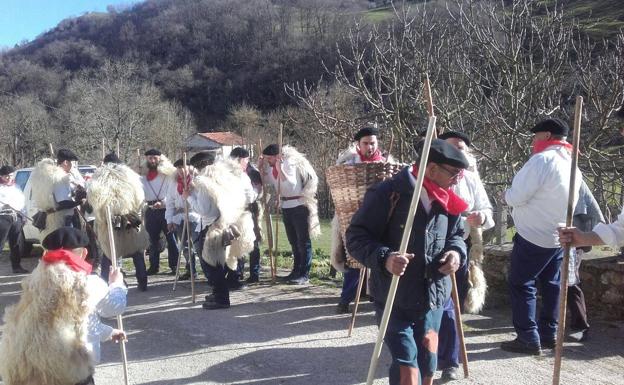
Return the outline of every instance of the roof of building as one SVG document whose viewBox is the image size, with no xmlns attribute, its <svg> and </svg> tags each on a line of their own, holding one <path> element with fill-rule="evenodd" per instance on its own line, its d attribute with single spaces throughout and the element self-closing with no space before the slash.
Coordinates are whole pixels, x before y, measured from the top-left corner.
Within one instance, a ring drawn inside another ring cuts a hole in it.
<svg viewBox="0 0 624 385">
<path fill-rule="evenodd" d="M 222 145 L 230 146 L 237 145 L 243 145 L 243 138 L 239 135 L 229 131 L 224 132 L 212 132 L 198 133 L 200 136 Z"/>
</svg>

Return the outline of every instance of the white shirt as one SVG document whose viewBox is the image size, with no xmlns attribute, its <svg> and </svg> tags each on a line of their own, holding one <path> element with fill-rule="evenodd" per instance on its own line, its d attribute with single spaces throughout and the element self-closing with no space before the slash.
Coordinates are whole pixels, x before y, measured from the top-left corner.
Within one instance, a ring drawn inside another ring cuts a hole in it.
<svg viewBox="0 0 624 385">
<path fill-rule="evenodd" d="M 25 207 L 25 198 L 23 193 L 16 184 L 10 185 L 0 184 L 0 206 L 8 205 L 16 211 L 23 212 Z"/>
<path fill-rule="evenodd" d="M 256 201 L 258 197 L 259 194 L 252 184 L 251 180 L 247 173 L 243 172 L 241 175 L 241 179 L 244 186 L 244 192 L 246 205 L 248 205 Z"/>
<path fill-rule="evenodd" d="M 152 181 L 148 181 L 146 176 L 141 176 L 141 180 L 145 194 L 145 199 L 147 202 L 154 201 L 158 200 L 164 202 L 166 201 L 166 197 L 170 184 L 174 184 L 174 179 L 159 173 Z"/>
<path fill-rule="evenodd" d="M 290 164 L 286 157 L 281 165 L 282 171 L 286 179 L 280 181 L 280 186 L 279 197 L 288 197 L 301 196 L 304 187 L 301 178 L 298 174 L 295 166 Z M 297 199 L 287 200 L 281 200 L 281 207 L 285 209 L 292 208 L 305 204 L 302 198 Z M 278 181 L 273 175 L 272 168 L 269 164 L 265 168 L 265 175 L 268 175 L 268 179 L 275 187 L 277 190 Z"/>
<path fill-rule="evenodd" d="M 571 157 L 568 151 L 561 145 L 554 145 L 537 154 L 533 155 L 516 175 L 513 180 L 512 185 L 505 193 L 505 201 L 513 208 L 512 215 L 518 234 L 531 243 L 544 248 L 556 248 L 560 247 L 557 230 L 558 224 L 565 223 L 570 180 Z M 577 168 L 576 175 L 576 189 L 573 206 L 576 204 L 582 177 L 581 172 Z"/>
<path fill-rule="evenodd" d="M 165 219 L 167 224 L 171 224 L 171 223 L 179 225 L 184 222 L 185 214 L 185 204 L 182 196 L 177 189 L 177 183 L 169 183 L 167 192 L 165 196 Z M 189 221 L 192 223 L 199 223 L 200 217 L 196 212 L 192 210 L 190 203 L 189 206 Z"/>
<path fill-rule="evenodd" d="M 210 196 L 203 191 L 196 189 L 192 189 L 188 198 L 189 205 L 192 209 L 199 217 L 198 225 L 194 232 L 200 232 L 205 228 L 213 224 L 220 216 L 220 212 L 218 206 L 213 201 Z"/>
<path fill-rule="evenodd" d="M 491 229 L 494 226 L 493 213 L 492 207 L 478 172 L 466 169 L 462 177 L 457 184 L 452 187 L 453 191 L 468 204 L 467 212 L 479 212 L 484 215 L 485 220 L 482 226 L 483 230 Z M 466 220 L 462 218 L 465 229 L 464 238 L 466 239 L 470 234 L 470 226 Z"/>
<path fill-rule="evenodd" d="M 114 317 L 123 313 L 126 307 L 127 288 L 122 284 L 111 283 L 109 287 L 98 275 L 91 274 L 87 276 L 87 288 L 89 295 L 88 304 L 92 310 L 87 319 L 87 337 L 86 345 L 88 350 L 92 355 L 96 363 L 100 361 L 100 343 L 108 340 L 112 337 L 113 328 L 101 322 L 100 317 Z"/>
<path fill-rule="evenodd" d="M 602 240 L 606 244 L 616 246 L 624 246 L 624 208 L 619 215 L 616 221 L 610 224 L 600 223 L 595 226 L 593 230 Z"/>
</svg>

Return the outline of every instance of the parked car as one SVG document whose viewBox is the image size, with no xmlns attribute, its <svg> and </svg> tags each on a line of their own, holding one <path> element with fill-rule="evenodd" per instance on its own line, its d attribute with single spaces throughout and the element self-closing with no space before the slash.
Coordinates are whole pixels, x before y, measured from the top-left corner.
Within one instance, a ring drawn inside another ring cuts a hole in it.
<svg viewBox="0 0 624 385">
<path fill-rule="evenodd" d="M 24 193 L 26 200 L 25 209 L 26 207 L 26 215 L 31 218 L 34 216 L 38 209 L 32 200 L 32 185 L 30 177 L 34 168 L 30 167 L 16 170 L 15 175 L 15 183 Z M 41 244 L 40 231 L 32 225 L 31 221 L 27 221 L 23 228 L 25 241 L 25 254 L 30 254 L 33 244 Z M 77 167 L 83 176 L 87 177 L 95 172 L 96 167 L 91 165 L 83 165 Z"/>
</svg>

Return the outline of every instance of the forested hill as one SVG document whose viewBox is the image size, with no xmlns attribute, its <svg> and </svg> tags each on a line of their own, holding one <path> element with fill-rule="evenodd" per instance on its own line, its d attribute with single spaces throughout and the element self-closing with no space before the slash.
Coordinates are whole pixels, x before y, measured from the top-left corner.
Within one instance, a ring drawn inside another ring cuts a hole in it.
<svg viewBox="0 0 624 385">
<path fill-rule="evenodd" d="M 357 16 L 367 9 L 368 0 L 336 1 L 330 0 L 148 0 L 126 9 L 111 8 L 105 13 L 92 13 L 62 21 L 57 27 L 41 35 L 36 39 L 5 52 L 0 58 L 0 90 L 19 95 L 47 90 L 40 96 L 47 105 L 58 105 L 68 79 L 78 71 L 96 71 L 108 60 L 126 60 L 137 65 L 143 77 L 158 86 L 168 98 L 176 100 L 192 111 L 201 129 L 223 118 L 230 106 L 244 102 L 266 111 L 289 102 L 284 92 L 284 83 L 305 79 L 319 79 L 323 72 L 322 61 L 331 66 L 335 59 L 336 42 Z"/>
</svg>

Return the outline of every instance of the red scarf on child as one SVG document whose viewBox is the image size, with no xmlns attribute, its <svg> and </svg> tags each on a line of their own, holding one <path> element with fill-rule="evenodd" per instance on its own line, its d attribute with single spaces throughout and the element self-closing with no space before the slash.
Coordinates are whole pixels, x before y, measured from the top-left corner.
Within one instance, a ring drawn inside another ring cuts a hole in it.
<svg viewBox="0 0 624 385">
<path fill-rule="evenodd" d="M 532 153 L 535 154 L 539 153 L 543 151 L 547 148 L 551 146 L 558 145 L 560 145 L 567 149 L 569 153 L 572 153 L 573 147 L 571 144 L 564 140 L 542 140 L 535 142 L 532 149 Z"/>
<path fill-rule="evenodd" d="M 385 161 L 385 159 L 379 149 L 376 150 L 373 154 L 369 156 L 362 153 L 359 147 L 357 145 L 356 150 L 358 155 L 359 155 L 361 162 L 365 163 L 368 162 L 381 162 Z"/>
<path fill-rule="evenodd" d="M 445 211 L 451 215 L 459 215 L 468 209 L 468 204 L 455 193 L 451 188 L 445 189 L 442 188 L 425 176 L 423 180 L 423 185 L 429 196 L 432 201 L 437 201 L 445 210 Z M 412 175 L 417 179 L 418 169 L 418 165 L 412 165 Z"/>
<path fill-rule="evenodd" d="M 92 266 L 81 257 L 75 254 L 71 251 L 66 249 L 58 249 L 56 250 L 50 250 L 44 253 L 42 257 L 43 262 L 47 264 L 62 263 L 66 265 L 72 270 L 76 272 L 85 272 L 86 274 L 90 274 L 92 270 Z"/>
</svg>

